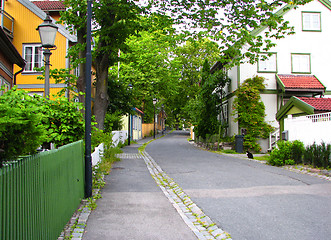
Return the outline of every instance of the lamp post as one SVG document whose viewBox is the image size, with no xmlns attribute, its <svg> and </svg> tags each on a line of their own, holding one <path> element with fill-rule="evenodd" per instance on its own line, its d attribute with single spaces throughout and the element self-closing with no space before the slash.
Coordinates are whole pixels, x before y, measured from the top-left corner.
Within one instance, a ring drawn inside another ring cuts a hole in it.
<svg viewBox="0 0 331 240">
<path fill-rule="evenodd" d="M 131 127 L 131 116 L 129 111 L 128 116 L 128 145 L 130 145 L 130 141 L 131 135 L 130 137 Z M 131 91 L 133 87 L 132 84 L 129 84 L 128 86 Z"/>
<path fill-rule="evenodd" d="M 55 48 L 54 44 L 56 35 L 58 28 L 52 21 L 48 13 L 45 18 L 43 23 L 38 26 L 36 30 L 38 29 L 43 49 L 44 47 L 45 65 L 45 79 L 44 90 L 44 94 L 46 98 L 49 98 L 50 85 L 49 82 L 50 64 L 51 48 Z"/>
<path fill-rule="evenodd" d="M 91 145 L 91 114 L 92 116 L 91 107 L 91 69 L 92 65 L 91 42 L 91 33 L 92 11 L 92 0 L 87 0 L 87 26 L 86 31 L 87 29 L 86 40 L 86 67 L 85 80 L 86 84 L 85 95 L 85 197 L 88 198 L 92 196 L 92 168 Z"/>
<path fill-rule="evenodd" d="M 157 100 L 156 98 L 153 99 L 154 111 L 154 132 L 153 137 L 155 140 L 155 130 L 156 132 L 155 123 L 155 107 Z"/>
</svg>

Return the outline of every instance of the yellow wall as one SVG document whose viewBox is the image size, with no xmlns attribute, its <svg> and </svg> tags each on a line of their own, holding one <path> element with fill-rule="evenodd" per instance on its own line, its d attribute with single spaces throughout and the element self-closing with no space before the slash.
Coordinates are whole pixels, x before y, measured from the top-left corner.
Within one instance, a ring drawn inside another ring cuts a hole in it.
<svg viewBox="0 0 331 240">
<path fill-rule="evenodd" d="M 142 126 L 142 132 L 143 138 L 149 136 L 152 130 L 153 133 L 154 131 L 154 124 L 152 123 L 143 123 Z"/>
<path fill-rule="evenodd" d="M 40 43 L 40 39 L 38 31 L 35 29 L 44 21 L 36 15 L 24 6 L 15 0 L 9 0 L 5 2 L 5 6 L 4 10 L 10 14 L 14 19 L 14 34 L 13 43 L 19 53 L 23 56 L 23 43 Z M 51 64 L 50 68 L 66 68 L 66 44 L 67 40 L 63 35 L 58 32 L 56 36 L 55 44 L 57 49 L 53 51 L 50 60 Z M 37 79 L 38 74 L 26 74 L 22 73 L 17 76 L 17 84 L 44 84 L 44 81 Z M 14 72 L 21 70 L 15 64 Z M 59 89 L 50 89 L 51 93 L 57 92 Z M 50 79 L 50 84 L 54 84 L 54 80 Z"/>
</svg>

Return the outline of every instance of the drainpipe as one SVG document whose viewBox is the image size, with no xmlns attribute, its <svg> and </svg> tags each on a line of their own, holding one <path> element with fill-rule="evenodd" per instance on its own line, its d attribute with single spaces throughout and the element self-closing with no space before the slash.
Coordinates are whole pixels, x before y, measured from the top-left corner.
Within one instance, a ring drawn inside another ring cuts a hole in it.
<svg viewBox="0 0 331 240">
<path fill-rule="evenodd" d="M 16 76 L 22 72 L 23 72 L 23 71 L 25 67 L 25 63 L 24 65 L 21 70 L 20 70 L 14 74 L 14 78 L 12 83 L 11 86 L 12 87 L 14 86 L 12 85 L 16 85 Z"/>
</svg>

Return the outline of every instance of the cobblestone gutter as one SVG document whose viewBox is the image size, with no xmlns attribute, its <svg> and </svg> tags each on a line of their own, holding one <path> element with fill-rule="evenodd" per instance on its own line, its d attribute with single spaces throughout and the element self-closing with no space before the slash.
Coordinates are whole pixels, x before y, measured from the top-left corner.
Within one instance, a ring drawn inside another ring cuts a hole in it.
<svg viewBox="0 0 331 240">
<path fill-rule="evenodd" d="M 152 176 L 158 185 L 180 215 L 184 221 L 191 229 L 198 238 L 199 240 L 224 239 L 231 239 L 230 235 L 221 229 L 207 216 L 203 212 L 183 191 L 160 167 L 151 157 L 147 152 L 143 151 L 142 154 L 145 162 Z"/>
</svg>

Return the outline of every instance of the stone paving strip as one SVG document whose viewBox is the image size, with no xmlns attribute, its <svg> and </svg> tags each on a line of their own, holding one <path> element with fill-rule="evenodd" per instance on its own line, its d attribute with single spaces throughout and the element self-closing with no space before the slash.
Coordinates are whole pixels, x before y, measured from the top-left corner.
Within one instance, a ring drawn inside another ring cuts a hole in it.
<svg viewBox="0 0 331 240">
<path fill-rule="evenodd" d="M 218 240 L 222 239 L 231 239 L 230 235 L 221 229 L 207 216 L 203 212 L 184 192 L 161 168 L 153 159 L 147 152 L 144 151 L 141 153 L 149 171 L 156 182 L 166 196 L 172 204 L 184 221 L 190 228 L 198 238 L 200 240 L 209 240 L 214 239 Z"/>
<path fill-rule="evenodd" d="M 138 153 L 134 154 L 136 153 L 123 153 L 119 154 L 116 154 L 115 156 L 121 159 L 138 159 L 142 158 L 142 155 Z"/>
</svg>

